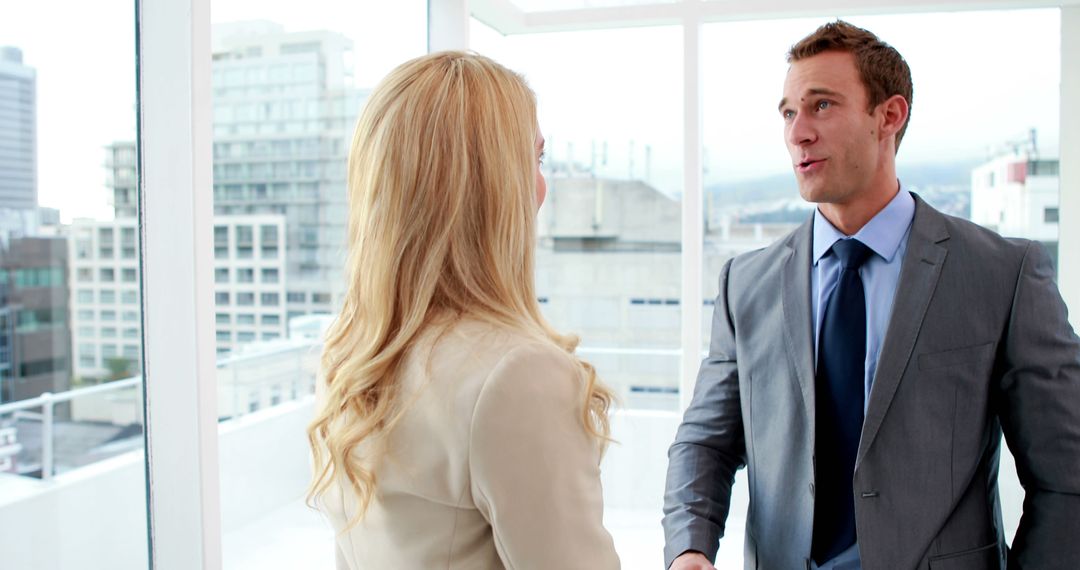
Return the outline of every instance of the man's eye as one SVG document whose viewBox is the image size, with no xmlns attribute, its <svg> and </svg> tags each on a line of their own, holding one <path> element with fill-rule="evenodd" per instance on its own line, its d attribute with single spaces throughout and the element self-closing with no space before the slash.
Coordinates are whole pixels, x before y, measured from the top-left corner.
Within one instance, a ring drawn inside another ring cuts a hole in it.
<svg viewBox="0 0 1080 570">
<path fill-rule="evenodd" d="M 818 110 L 824 110 L 830 107 L 831 106 L 830 102 L 826 100 L 821 100 L 823 101 L 818 102 L 817 107 Z"/>
<path fill-rule="evenodd" d="M 782 117 L 785 119 L 790 119 L 794 117 L 794 112 L 790 110 L 786 110 L 782 111 Z"/>
</svg>

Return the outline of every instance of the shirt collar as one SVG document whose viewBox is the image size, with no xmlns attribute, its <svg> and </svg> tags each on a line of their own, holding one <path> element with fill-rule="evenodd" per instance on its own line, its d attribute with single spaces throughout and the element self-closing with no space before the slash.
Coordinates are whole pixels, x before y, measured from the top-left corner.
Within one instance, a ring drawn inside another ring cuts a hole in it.
<svg viewBox="0 0 1080 570">
<path fill-rule="evenodd" d="M 899 249 L 900 244 L 914 217 L 915 203 L 910 193 L 901 189 L 892 200 L 852 237 L 859 240 L 887 262 L 891 262 Z M 813 232 L 813 263 L 816 267 L 818 262 L 829 250 L 836 241 L 848 237 L 833 226 L 818 209 L 815 209 Z"/>
</svg>

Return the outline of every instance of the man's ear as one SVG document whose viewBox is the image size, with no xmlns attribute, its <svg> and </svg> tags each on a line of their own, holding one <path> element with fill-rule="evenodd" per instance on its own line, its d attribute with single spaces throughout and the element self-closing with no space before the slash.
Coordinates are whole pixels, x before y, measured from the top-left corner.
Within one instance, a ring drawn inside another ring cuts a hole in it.
<svg viewBox="0 0 1080 570">
<path fill-rule="evenodd" d="M 879 124 L 879 137 L 884 138 L 895 138 L 895 136 L 904 126 L 908 120 L 909 110 L 909 106 L 907 100 L 902 96 L 897 93 L 878 105 L 878 107 L 881 112 Z"/>
</svg>

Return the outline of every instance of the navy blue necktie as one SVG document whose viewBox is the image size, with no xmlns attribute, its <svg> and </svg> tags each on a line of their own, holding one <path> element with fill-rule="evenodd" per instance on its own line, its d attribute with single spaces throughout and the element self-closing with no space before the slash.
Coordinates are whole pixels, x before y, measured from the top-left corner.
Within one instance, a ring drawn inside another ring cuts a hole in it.
<svg viewBox="0 0 1080 570">
<path fill-rule="evenodd" d="M 844 239 L 834 243 L 830 251 L 838 258 L 842 268 L 841 276 L 826 305 L 820 331 L 816 377 L 816 473 L 814 523 L 811 555 L 816 564 L 821 565 L 849 548 L 856 540 L 853 489 L 853 475 L 864 416 L 864 387 L 866 344 L 866 312 L 864 288 L 858 270 L 873 252 L 868 247 L 855 239 Z"/>
</svg>

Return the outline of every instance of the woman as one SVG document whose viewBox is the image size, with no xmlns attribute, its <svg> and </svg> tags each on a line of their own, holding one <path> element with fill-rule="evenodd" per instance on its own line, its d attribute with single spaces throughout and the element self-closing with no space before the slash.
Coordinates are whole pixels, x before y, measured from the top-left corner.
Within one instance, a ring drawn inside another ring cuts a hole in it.
<svg viewBox="0 0 1080 570">
<path fill-rule="evenodd" d="M 603 527 L 599 461 L 609 433 L 607 413 L 612 397 L 590 366 L 573 356 L 577 339 L 555 333 L 540 314 L 534 289 L 535 214 L 547 191 L 540 169 L 543 141 L 537 124 L 535 97 L 521 77 L 483 56 L 449 51 L 415 59 L 394 70 L 371 94 L 356 129 L 349 162 L 350 199 L 348 293 L 323 349 L 318 416 L 308 430 L 317 469 L 310 496 L 336 528 L 339 569 L 432 568 L 619 568 L 611 537 Z"/>
</svg>

